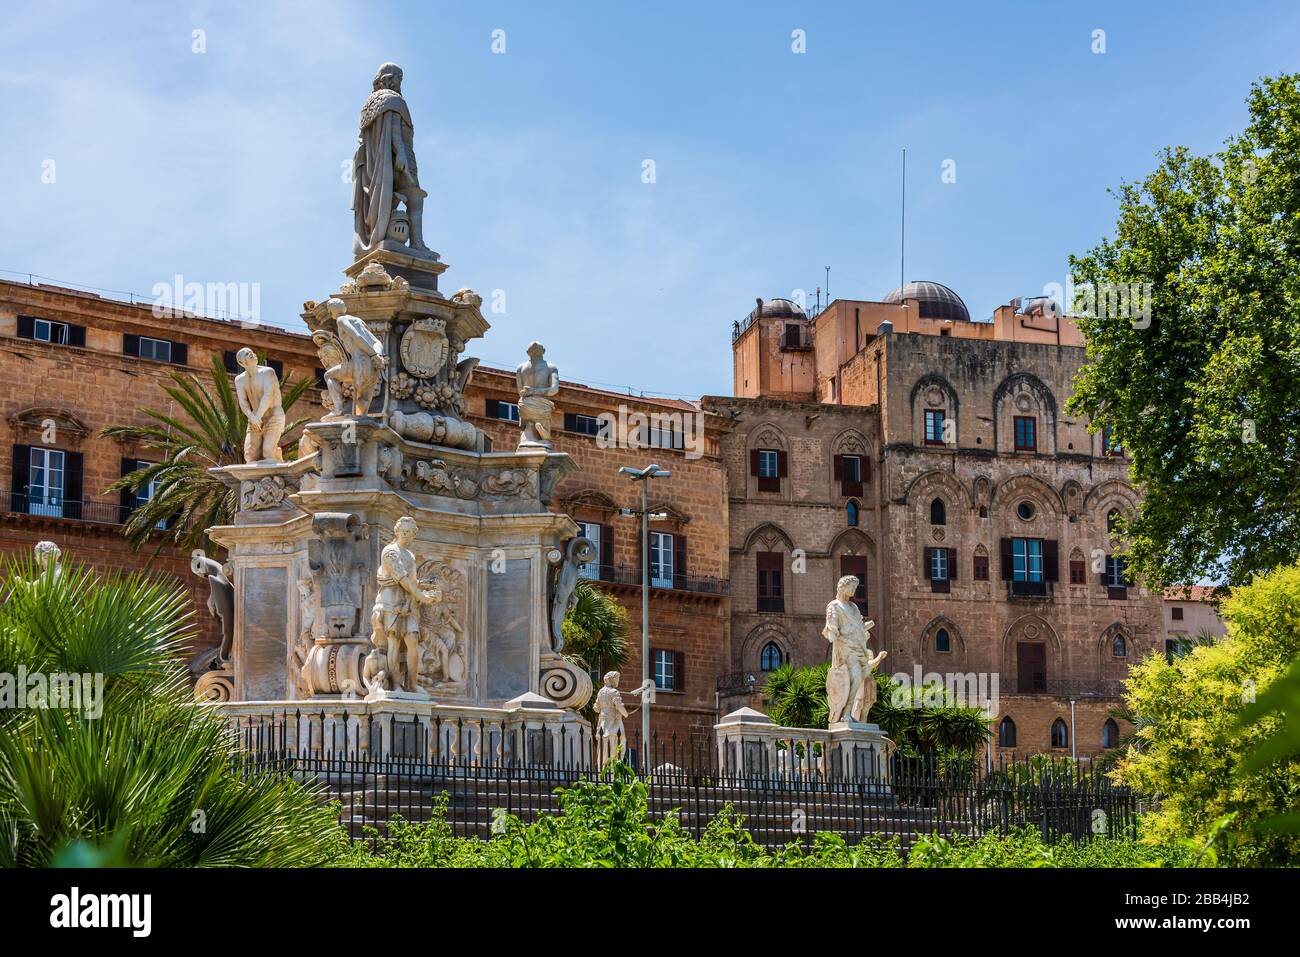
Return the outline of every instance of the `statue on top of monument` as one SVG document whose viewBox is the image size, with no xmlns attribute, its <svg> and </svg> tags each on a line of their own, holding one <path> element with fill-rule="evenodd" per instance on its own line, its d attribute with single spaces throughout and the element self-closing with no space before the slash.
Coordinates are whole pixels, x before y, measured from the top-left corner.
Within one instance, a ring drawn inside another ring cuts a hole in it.
<svg viewBox="0 0 1300 957">
<path fill-rule="evenodd" d="M 353 161 L 354 254 L 358 257 L 379 247 L 386 239 L 413 249 L 428 252 L 422 236 L 422 215 L 425 192 L 420 186 L 413 144 L 413 128 L 408 107 L 401 94 L 402 70 L 395 63 L 383 63 L 373 79 L 373 91 L 364 104 L 360 116 L 359 142 Z M 399 211 L 398 204 L 405 204 L 406 213 Z"/>
</svg>

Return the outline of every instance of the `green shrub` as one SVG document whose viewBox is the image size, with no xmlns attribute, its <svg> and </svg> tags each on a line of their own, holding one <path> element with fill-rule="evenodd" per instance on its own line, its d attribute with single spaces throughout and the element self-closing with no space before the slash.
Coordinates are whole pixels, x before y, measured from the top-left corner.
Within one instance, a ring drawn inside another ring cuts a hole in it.
<svg viewBox="0 0 1300 957">
<path fill-rule="evenodd" d="M 1300 864 L 1300 835 L 1266 829 L 1260 825 L 1300 806 L 1300 758 L 1293 755 L 1253 768 L 1249 755 L 1282 728 L 1283 717 L 1267 713 L 1248 725 L 1240 720 L 1250 701 L 1274 683 L 1300 654 L 1300 564 L 1276 570 L 1235 591 L 1221 609 L 1229 634 L 1219 643 L 1193 648 L 1186 656 L 1169 661 L 1154 656 L 1135 668 L 1127 684 L 1127 706 L 1141 719 L 1135 737 L 1118 764 L 1117 777 L 1137 791 L 1155 797 L 1158 806 L 1145 820 L 1145 832 L 1152 841 L 1204 847 L 1219 828 L 1214 847 L 1222 862 L 1240 867 Z"/>
</svg>

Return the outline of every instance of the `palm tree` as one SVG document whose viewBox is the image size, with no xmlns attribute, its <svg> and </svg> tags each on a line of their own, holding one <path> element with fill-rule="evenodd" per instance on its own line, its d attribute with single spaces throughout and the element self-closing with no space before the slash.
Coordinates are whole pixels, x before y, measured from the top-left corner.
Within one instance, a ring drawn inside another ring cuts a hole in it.
<svg viewBox="0 0 1300 957">
<path fill-rule="evenodd" d="M 824 663 L 804 668 L 797 668 L 789 664 L 782 665 L 768 675 L 763 691 L 768 701 L 769 716 L 780 726 L 808 728 L 825 727 L 828 719 L 828 710 L 825 681 L 829 664 Z"/>
<path fill-rule="evenodd" d="M 563 623 L 564 648 L 567 656 L 586 670 L 598 673 L 622 668 L 629 657 L 627 610 L 613 598 L 585 579 L 579 579 L 574 593 L 576 601 Z"/>
<path fill-rule="evenodd" d="M 0 708 L 0 866 L 47 866 L 60 863 L 173 866 L 307 866 L 330 862 L 340 852 L 344 838 L 331 810 L 311 791 L 282 776 L 237 767 L 233 738 L 218 713 L 193 703 L 178 656 L 190 638 L 190 602 L 183 591 L 140 573 L 99 577 L 84 567 L 50 565 L 42 571 L 31 560 L 8 560 L 0 567 L 5 579 L 0 599 L 0 672 L 21 676 L 88 675 L 103 680 L 99 691 L 82 700 L 82 707 L 56 707 L 52 692 L 45 700 L 49 707 Z"/>
<path fill-rule="evenodd" d="M 239 405 L 229 376 L 219 355 L 212 355 L 211 387 L 205 387 L 193 373 L 172 373 L 171 384 L 161 387 L 188 419 L 151 409 L 143 411 L 158 424 L 142 426 L 111 426 L 101 434 L 133 442 L 162 453 L 162 461 L 130 472 L 109 486 L 106 492 L 125 490 L 140 492 L 152 486 L 152 494 L 130 513 L 123 530 L 133 548 L 140 549 L 159 528 L 166 529 L 162 540 L 190 549 L 202 544 L 206 527 L 231 523 L 238 508 L 238 492 L 207 472 L 210 468 L 240 463 L 247 420 Z M 310 378 L 294 383 L 288 375 L 282 384 L 282 404 L 286 413 L 313 384 Z M 300 418 L 285 425 L 286 436 L 307 421 Z M 286 453 L 296 448 L 296 442 L 286 444 Z"/>
</svg>

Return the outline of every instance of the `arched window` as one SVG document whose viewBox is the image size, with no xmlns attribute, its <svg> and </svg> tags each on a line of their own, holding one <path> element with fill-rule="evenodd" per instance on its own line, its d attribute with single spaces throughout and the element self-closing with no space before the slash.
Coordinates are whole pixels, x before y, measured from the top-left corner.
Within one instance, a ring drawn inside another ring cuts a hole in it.
<svg viewBox="0 0 1300 957">
<path fill-rule="evenodd" d="M 1101 741 L 1103 749 L 1110 749 L 1114 748 L 1118 745 L 1119 737 L 1119 731 L 1117 723 L 1114 719 L 1108 718 L 1103 725 L 1102 732 Z"/>
<path fill-rule="evenodd" d="M 1112 655 L 1115 657 L 1127 657 L 1127 646 L 1125 637 L 1121 634 L 1116 634 L 1112 641 Z"/>
<path fill-rule="evenodd" d="M 1113 508 L 1107 515 L 1107 531 L 1109 535 L 1115 535 L 1118 529 L 1119 512 Z"/>
<path fill-rule="evenodd" d="M 998 743 L 1000 747 L 1009 748 L 1014 748 L 1017 744 L 1017 729 L 1013 720 L 1009 717 L 1004 717 L 999 724 L 998 729 Z"/>
<path fill-rule="evenodd" d="M 761 669 L 764 673 L 776 670 L 784 663 L 781 648 L 774 642 L 770 641 L 763 646 L 761 651 L 760 662 Z"/>
<path fill-rule="evenodd" d="M 1066 723 L 1061 719 L 1057 717 L 1052 724 L 1050 729 L 1051 747 L 1056 748 L 1069 748 L 1069 733 Z"/>
<path fill-rule="evenodd" d="M 951 646 L 950 635 L 946 629 L 940 628 L 935 635 L 935 650 L 938 652 L 951 652 Z"/>
<path fill-rule="evenodd" d="M 848 527 L 857 527 L 859 523 L 859 507 L 855 501 L 851 500 L 846 504 L 846 518 Z"/>
<path fill-rule="evenodd" d="M 933 525 L 941 526 L 946 524 L 946 511 L 944 503 L 942 499 L 936 498 L 932 502 L 930 508 L 930 523 Z"/>
</svg>

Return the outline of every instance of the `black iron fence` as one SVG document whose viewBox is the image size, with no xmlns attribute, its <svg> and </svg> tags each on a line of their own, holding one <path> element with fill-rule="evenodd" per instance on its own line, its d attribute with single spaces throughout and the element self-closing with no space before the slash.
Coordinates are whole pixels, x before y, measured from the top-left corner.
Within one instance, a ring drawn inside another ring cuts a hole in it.
<svg viewBox="0 0 1300 957">
<path fill-rule="evenodd" d="M 440 804 L 453 835 L 489 838 L 507 813 L 528 821 L 562 811 L 556 789 L 604 777 L 600 761 L 615 751 L 646 781 L 651 819 L 676 814 L 684 828 L 697 837 L 727 806 L 743 817 L 746 829 L 763 845 L 810 844 L 818 831 L 836 832 L 852 844 L 871 834 L 897 838 L 905 851 L 920 835 L 981 835 L 1032 826 L 1047 839 L 1134 835 L 1140 806 L 1136 796 L 1088 765 L 1035 759 L 989 763 L 982 757 L 958 759 L 889 757 L 887 765 L 855 780 L 833 779 L 819 772 L 815 755 L 778 753 L 772 762 L 763 748 L 741 769 L 720 762 L 711 738 L 652 737 L 647 748 L 633 739 L 601 744 L 586 729 L 550 731 L 473 718 L 413 719 L 367 716 L 330 725 L 325 712 L 234 720 L 245 770 L 265 770 L 321 785 L 323 798 L 339 802 L 341 822 L 353 840 L 374 840 L 392 819 L 427 822 Z"/>
</svg>

